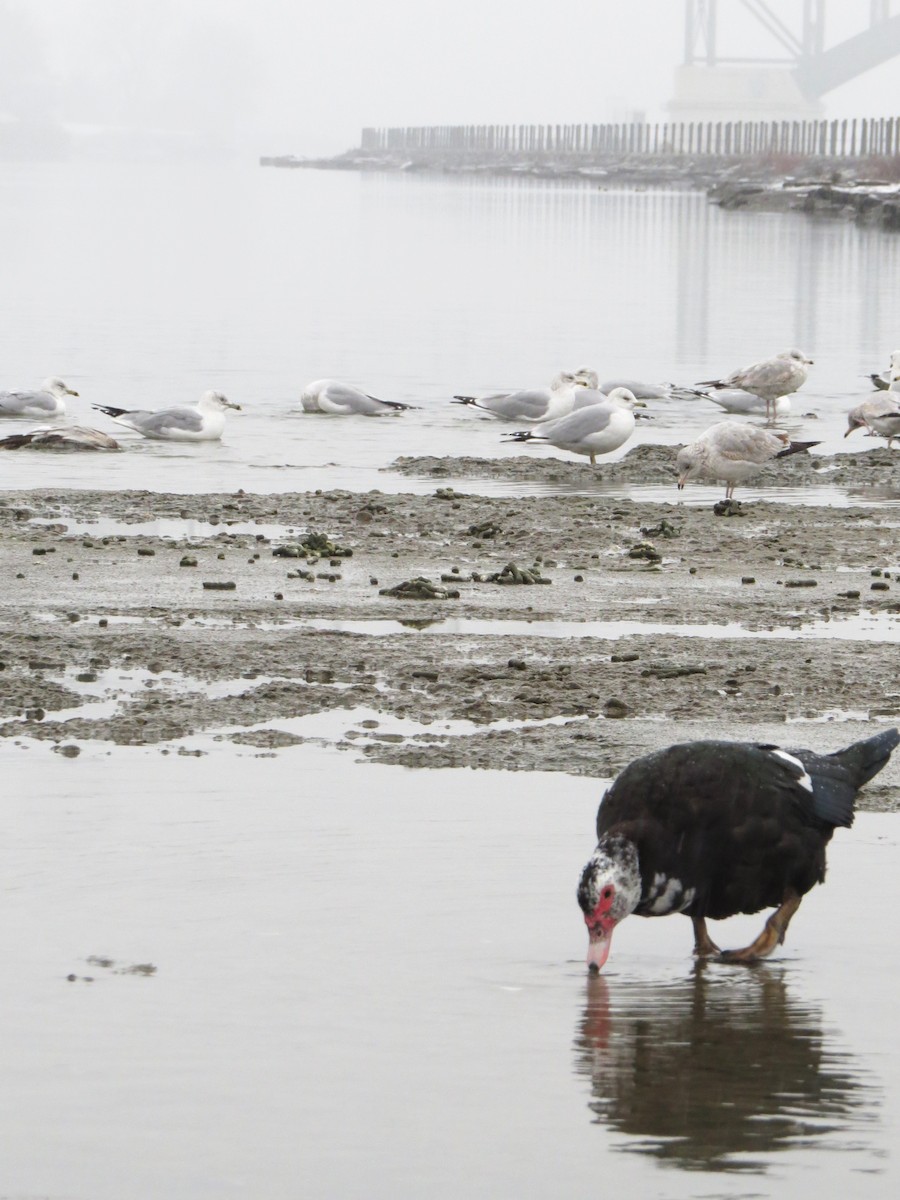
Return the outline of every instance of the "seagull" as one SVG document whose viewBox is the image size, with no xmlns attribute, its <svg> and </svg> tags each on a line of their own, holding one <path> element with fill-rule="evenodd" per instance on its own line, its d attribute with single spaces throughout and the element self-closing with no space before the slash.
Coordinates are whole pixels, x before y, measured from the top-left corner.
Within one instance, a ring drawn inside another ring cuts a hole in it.
<svg viewBox="0 0 900 1200">
<path fill-rule="evenodd" d="M 596 819 L 597 847 L 582 873 L 576 895 L 589 933 L 588 966 L 598 971 L 607 960 L 614 928 L 630 913 L 652 917 L 684 912 L 693 922 L 696 956 L 750 964 L 770 954 L 780 945 L 804 895 L 825 878 L 826 848 L 835 828 L 852 826 L 857 792 L 885 766 L 900 739 L 897 729 L 890 729 L 826 756 L 806 749 L 785 750 L 774 745 L 713 740 L 679 744 L 635 760 L 620 773 L 602 799 Z M 705 922 L 775 907 L 760 936 L 744 949 L 721 952 L 711 939 Z"/>
<path fill-rule="evenodd" d="M 217 440 L 221 438 L 225 422 L 225 411 L 229 409 L 240 411 L 240 405 L 231 402 L 221 393 L 210 390 L 203 393 L 195 407 L 184 405 L 155 411 L 143 410 L 128 410 L 112 406 L 92 405 L 96 409 L 103 412 L 125 427 L 133 429 L 148 439 L 185 442 Z"/>
<path fill-rule="evenodd" d="M 673 383 L 652 384 L 630 379 L 611 379 L 598 384 L 600 390 L 608 393 L 618 388 L 624 388 L 628 390 L 639 400 L 672 399 L 693 399 L 706 396 L 706 393 L 692 388 L 682 387 Z"/>
<path fill-rule="evenodd" d="M 490 394 L 482 397 L 455 395 L 453 401 L 485 412 L 501 420 L 540 423 L 550 421 L 566 415 L 573 410 L 580 387 L 596 388 L 597 374 L 587 367 L 575 372 L 560 372 L 551 382 L 549 388 L 540 388 Z"/>
<path fill-rule="evenodd" d="M 778 417 L 786 416 L 791 410 L 791 402 L 788 396 L 777 397 L 770 405 L 762 398 L 752 393 L 739 389 L 723 389 L 716 394 L 700 393 L 701 395 L 717 404 L 725 411 L 731 413 L 746 414 L 767 413 L 771 410 L 773 416 Z"/>
<path fill-rule="evenodd" d="M 504 435 L 506 442 L 542 442 L 573 453 L 587 455 L 592 465 L 596 466 L 596 455 L 610 453 L 623 445 L 634 432 L 635 424 L 633 409 L 636 402 L 631 392 L 624 388 L 615 389 L 603 400 L 578 409 L 558 419 L 540 424 L 536 428 Z"/>
<path fill-rule="evenodd" d="M 846 439 L 856 428 L 867 428 L 874 434 L 887 439 L 888 449 L 892 449 L 892 440 L 900 436 L 900 392 L 887 391 L 875 398 L 863 402 L 848 413 L 848 428 L 843 435 Z"/>
<path fill-rule="evenodd" d="M 352 385 L 333 379 L 320 379 L 306 385 L 301 395 L 301 403 L 303 411 L 347 415 L 362 415 L 373 416 L 408 410 L 414 406 L 397 402 L 381 400 L 366 393 Z"/>
<path fill-rule="evenodd" d="M 890 370 L 886 374 L 886 388 L 874 397 L 861 403 L 848 413 L 848 427 L 843 437 L 849 436 L 856 428 L 867 427 L 873 435 L 885 437 L 891 450 L 893 438 L 900 437 L 900 350 L 892 353 Z"/>
<path fill-rule="evenodd" d="M 65 395 L 78 396 L 79 393 L 70 388 L 59 378 L 52 377 L 45 380 L 37 390 L 0 392 L 0 418 L 58 417 L 64 414 L 66 410 Z"/>
<path fill-rule="evenodd" d="M 696 477 L 726 482 L 726 499 L 732 499 L 735 486 L 755 474 L 771 460 L 808 450 L 819 442 L 791 442 L 787 434 L 737 422 L 725 421 L 710 427 L 695 442 L 680 449 L 677 456 L 678 490 L 682 490 L 688 480 Z"/>
<path fill-rule="evenodd" d="M 900 375 L 900 351 L 894 351 L 891 357 L 891 365 L 887 371 L 879 373 L 873 373 L 868 376 L 876 390 L 891 390 L 897 382 Z M 895 390 L 900 390 L 900 384 L 894 389 Z"/>
<path fill-rule="evenodd" d="M 813 363 L 804 353 L 795 348 L 780 353 L 772 358 L 736 370 L 726 377 L 699 382 L 698 386 L 717 388 L 738 388 L 752 393 L 765 401 L 767 416 L 772 416 L 771 408 L 777 399 L 795 392 L 808 378 L 808 367 Z"/>
<path fill-rule="evenodd" d="M 122 446 L 107 434 L 93 428 L 77 426 L 45 426 L 36 428 L 26 433 L 15 434 L 0 439 L 0 450 L 15 450 L 25 448 L 59 451 L 120 451 Z"/>
</svg>

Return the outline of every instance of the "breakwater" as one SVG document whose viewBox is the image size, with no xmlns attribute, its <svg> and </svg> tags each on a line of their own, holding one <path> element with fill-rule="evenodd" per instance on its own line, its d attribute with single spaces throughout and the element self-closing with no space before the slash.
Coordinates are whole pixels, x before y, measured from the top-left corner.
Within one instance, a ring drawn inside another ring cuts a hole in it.
<svg viewBox="0 0 900 1200">
<path fill-rule="evenodd" d="M 331 158 L 305 158 L 289 155 L 262 157 L 263 166 L 357 170 L 392 170 L 570 179 L 579 179 L 600 185 L 687 186 L 706 189 L 713 201 L 725 207 L 788 210 L 847 218 L 900 231 L 900 117 L 809 121 L 767 121 L 644 123 L 593 125 L 502 125 L 363 128 L 359 146 Z"/>
</svg>

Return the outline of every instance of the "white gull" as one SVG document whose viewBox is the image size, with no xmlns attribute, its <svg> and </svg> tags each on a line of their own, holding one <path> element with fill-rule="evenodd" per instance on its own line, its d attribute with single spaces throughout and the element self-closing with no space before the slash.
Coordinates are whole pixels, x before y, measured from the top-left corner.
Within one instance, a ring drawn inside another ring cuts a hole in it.
<svg viewBox="0 0 900 1200">
<path fill-rule="evenodd" d="M 130 410 L 104 405 L 93 405 L 93 407 L 111 417 L 119 424 L 132 429 L 148 439 L 187 442 L 219 440 L 224 430 L 226 409 L 240 410 L 240 406 L 230 401 L 221 393 L 210 390 L 203 393 L 196 406 L 177 406 L 159 410 Z"/>
<path fill-rule="evenodd" d="M 408 410 L 413 406 L 397 402 L 382 400 L 369 394 L 354 386 L 335 379 L 320 379 L 307 384 L 301 393 L 301 404 L 304 412 L 315 412 L 336 415 L 359 415 L 374 416 Z"/>
<path fill-rule="evenodd" d="M 540 423 L 563 417 L 574 409 L 581 386 L 596 387 L 597 375 L 589 369 L 582 369 L 578 372 L 560 372 L 547 388 L 537 388 L 495 393 L 479 397 L 458 395 L 454 396 L 454 402 L 485 412 L 499 420 Z"/>
<path fill-rule="evenodd" d="M 615 389 L 605 399 L 576 410 L 560 418 L 539 424 L 536 428 L 505 435 L 504 440 L 508 442 L 534 442 L 551 445 L 559 449 L 588 456 L 592 465 L 596 465 L 596 455 L 610 453 L 623 445 L 634 432 L 635 422 L 633 410 L 636 398 L 626 389 Z"/>
<path fill-rule="evenodd" d="M 65 395 L 78 396 L 78 392 L 70 388 L 58 377 L 50 377 L 38 389 L 0 392 L 0 418 L 58 417 L 64 414 L 66 410 Z"/>
</svg>

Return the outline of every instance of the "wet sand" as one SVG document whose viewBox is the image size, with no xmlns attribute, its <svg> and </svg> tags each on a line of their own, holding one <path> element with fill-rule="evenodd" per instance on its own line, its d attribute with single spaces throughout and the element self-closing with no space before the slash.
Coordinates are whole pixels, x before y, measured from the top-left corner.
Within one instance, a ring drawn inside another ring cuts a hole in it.
<svg viewBox="0 0 900 1200">
<path fill-rule="evenodd" d="M 419 767 L 469 766 L 607 776 L 637 755 L 678 740 L 704 736 L 762 739 L 828 750 L 900 721 L 900 689 L 892 646 L 900 637 L 896 510 L 880 505 L 833 508 L 825 493 L 836 486 L 881 492 L 895 481 L 896 457 L 883 448 L 831 459 L 796 456 L 779 465 L 779 483 L 804 488 L 808 503 L 744 502 L 738 515 L 720 516 L 701 504 L 651 503 L 588 495 L 484 497 L 477 482 L 506 471 L 561 487 L 603 478 L 616 484 L 672 484 L 672 448 L 646 446 L 599 470 L 561 459 L 403 460 L 394 469 L 436 481 L 431 495 L 345 492 L 193 495 L 82 491 L 6 493 L 0 500 L 0 571 L 3 577 L 0 735 L 41 739 L 73 757 L 92 740 L 202 754 L 210 736 L 276 753 L 281 745 L 324 741 L 375 761 Z M 865 807 L 897 808 L 898 762 L 864 792 Z M 422 576 L 435 586 L 428 599 L 391 596 L 386 591 Z M 333 551 L 296 549 L 311 532 L 326 536 Z"/>
</svg>

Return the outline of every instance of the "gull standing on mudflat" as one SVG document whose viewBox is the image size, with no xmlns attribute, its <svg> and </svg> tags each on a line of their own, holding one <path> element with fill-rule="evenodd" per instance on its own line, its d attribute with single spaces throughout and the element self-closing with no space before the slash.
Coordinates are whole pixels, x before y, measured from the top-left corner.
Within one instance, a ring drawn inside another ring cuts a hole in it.
<svg viewBox="0 0 900 1200">
<path fill-rule="evenodd" d="M 44 381 L 38 390 L 29 390 L 0 392 L 0 418 L 28 418 L 55 417 L 63 415 L 66 410 L 65 395 L 78 396 L 78 392 L 70 388 L 60 378 L 52 377 Z"/>
<path fill-rule="evenodd" d="M 588 456 L 592 465 L 596 466 L 596 455 L 610 453 L 623 445 L 634 432 L 635 420 L 633 410 L 635 399 L 630 390 L 615 388 L 605 400 L 574 411 L 558 419 L 543 423 L 533 429 L 504 435 L 505 442 L 539 442 L 574 453 Z"/>
<path fill-rule="evenodd" d="M 414 406 L 402 403 L 382 400 L 366 393 L 352 385 L 333 379 L 320 379 L 306 385 L 301 395 L 301 404 L 304 412 L 315 412 L 339 415 L 363 415 L 372 416 L 408 410 Z"/>
<path fill-rule="evenodd" d="M 28 432 L 11 435 L 0 439 L 0 450 L 16 450 L 26 448 L 56 451 L 119 451 L 122 447 L 110 436 L 93 428 L 77 426 L 45 426 L 33 429 Z"/>
<path fill-rule="evenodd" d="M 777 399 L 795 392 L 806 381 L 811 360 L 800 350 L 792 349 L 780 353 L 772 358 L 736 370 L 726 377 L 699 382 L 698 386 L 707 386 L 719 389 L 740 389 L 752 393 L 765 401 L 767 416 L 773 416 L 772 407 Z"/>
<path fill-rule="evenodd" d="M 498 419 L 508 421 L 541 423 L 562 417 L 573 411 L 580 386 L 596 387 L 597 375 L 589 369 L 582 369 L 578 372 L 560 372 L 551 382 L 549 388 L 539 388 L 497 393 L 479 397 L 455 395 L 452 401 L 485 412 Z"/>
<path fill-rule="evenodd" d="M 895 401 L 889 397 L 889 393 L 884 393 L 884 397 L 866 401 L 852 409 L 848 415 L 848 428 L 843 435 L 846 439 L 856 428 L 867 428 L 871 434 L 886 438 L 888 450 L 892 448 L 892 439 L 900 437 L 900 393 Z"/>
<path fill-rule="evenodd" d="M 892 440 L 900 436 L 900 352 L 895 352 L 892 356 L 892 365 L 889 373 L 887 390 L 857 406 L 848 413 L 848 428 L 843 435 L 846 439 L 856 428 L 866 427 L 873 434 L 887 439 L 888 449 L 892 449 Z"/>
<path fill-rule="evenodd" d="M 791 442 L 787 433 L 776 432 L 752 425 L 733 422 L 722 422 L 709 428 L 695 442 L 680 449 L 676 460 L 678 471 L 678 490 L 683 489 L 687 481 L 694 478 L 726 482 L 726 499 L 732 499 L 735 486 L 754 475 L 771 460 L 808 450 L 819 442 Z"/>
<path fill-rule="evenodd" d="M 217 440 L 221 438 L 225 423 L 225 411 L 229 409 L 240 411 L 240 405 L 230 401 L 221 393 L 210 390 L 203 393 L 196 406 L 177 406 L 157 411 L 143 410 L 127 410 L 113 406 L 97 405 L 93 407 L 111 417 L 118 423 L 139 433 L 148 439 L 186 442 Z"/>
</svg>

